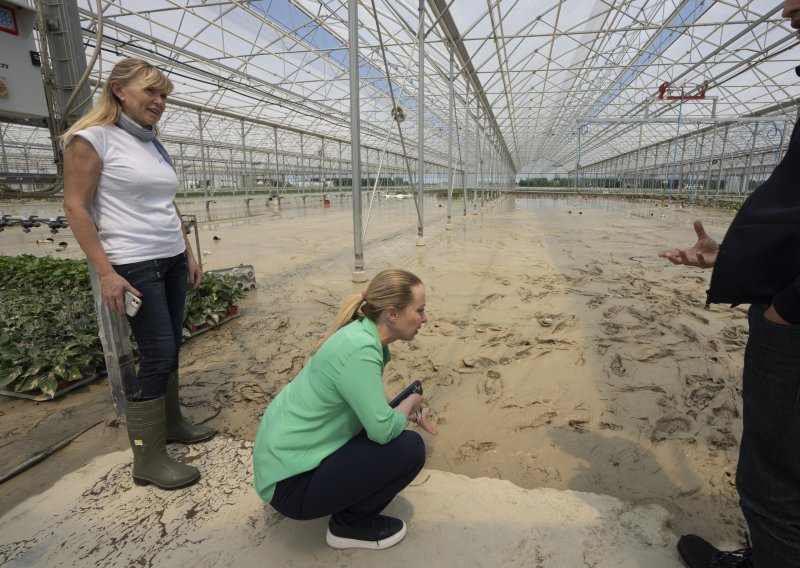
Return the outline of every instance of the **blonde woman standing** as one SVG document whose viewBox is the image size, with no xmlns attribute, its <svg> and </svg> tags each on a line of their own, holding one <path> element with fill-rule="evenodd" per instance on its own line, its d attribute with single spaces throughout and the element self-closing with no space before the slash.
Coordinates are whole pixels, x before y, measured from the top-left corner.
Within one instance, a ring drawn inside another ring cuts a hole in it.
<svg viewBox="0 0 800 568">
<path fill-rule="evenodd" d="M 125 315 L 125 292 L 142 299 L 139 311 L 128 319 L 140 353 L 139 369 L 132 385 L 126 385 L 126 418 L 129 437 L 134 456 L 133 477 L 137 484 L 152 483 L 166 490 L 193 484 L 200 476 L 198 469 L 168 458 L 165 444 L 169 441 L 191 443 L 206 440 L 216 433 L 211 427 L 188 424 L 180 412 L 178 396 L 178 368 L 186 290 L 200 285 L 202 275 L 181 225 L 180 211 L 174 201 L 179 182 L 169 155 L 157 137 L 157 125 L 173 87 L 170 79 L 149 63 L 139 59 L 125 59 L 116 64 L 105 83 L 98 104 L 66 132 L 62 140 L 64 151 L 64 209 L 73 233 L 99 277 L 102 301 L 111 309 Z"/>
</svg>

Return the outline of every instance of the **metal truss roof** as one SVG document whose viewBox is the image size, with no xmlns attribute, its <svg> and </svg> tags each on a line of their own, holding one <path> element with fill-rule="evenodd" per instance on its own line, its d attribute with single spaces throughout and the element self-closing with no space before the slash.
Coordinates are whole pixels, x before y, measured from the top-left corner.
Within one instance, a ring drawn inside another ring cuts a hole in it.
<svg viewBox="0 0 800 568">
<path fill-rule="evenodd" d="M 484 138 L 482 152 L 510 158 L 515 172 L 568 170 L 577 160 L 579 127 L 591 131 L 591 143 L 583 149 L 582 163 L 594 163 L 675 136 L 675 123 L 652 124 L 644 131 L 635 125 L 605 124 L 604 119 L 706 118 L 768 115 L 792 123 L 796 117 L 800 83 L 794 71 L 800 51 L 797 37 L 782 18 L 780 0 L 425 0 L 425 159 L 441 171 L 448 165 L 449 49 L 456 53 L 457 160 L 477 161 L 474 144 L 469 157 L 463 154 L 467 81 L 470 89 L 470 136 L 474 138 L 477 124 Z M 248 147 L 274 147 L 274 130 L 277 126 L 280 152 L 307 155 L 341 151 L 350 138 L 347 0 L 99 0 L 103 20 L 102 51 L 91 77 L 97 85 L 121 56 L 142 56 L 165 69 L 177 85 L 161 127 L 167 141 L 185 143 L 189 153 L 200 137 L 199 120 L 204 122 L 203 140 L 223 151 L 241 146 L 244 131 Z M 403 154 L 395 123 L 391 119 L 392 93 L 409 117 L 402 125 L 408 155 L 416 156 L 418 2 L 414 0 L 359 0 L 361 143 L 368 148 Z M 97 45 L 98 0 L 78 0 L 87 54 Z M 707 83 L 706 101 L 665 102 L 652 99 L 664 81 L 691 94 Z M 49 147 L 47 143 L 7 125 L 5 143 Z"/>
</svg>

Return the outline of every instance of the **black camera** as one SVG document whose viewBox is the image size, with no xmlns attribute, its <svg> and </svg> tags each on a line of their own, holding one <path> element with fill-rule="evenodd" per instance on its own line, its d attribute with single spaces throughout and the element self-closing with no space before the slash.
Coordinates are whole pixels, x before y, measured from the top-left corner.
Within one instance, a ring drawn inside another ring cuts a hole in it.
<svg viewBox="0 0 800 568">
<path fill-rule="evenodd" d="M 393 408 L 397 407 L 403 400 L 412 394 L 416 393 L 421 395 L 423 391 L 422 385 L 419 380 L 415 380 L 402 391 L 388 404 Z"/>
</svg>

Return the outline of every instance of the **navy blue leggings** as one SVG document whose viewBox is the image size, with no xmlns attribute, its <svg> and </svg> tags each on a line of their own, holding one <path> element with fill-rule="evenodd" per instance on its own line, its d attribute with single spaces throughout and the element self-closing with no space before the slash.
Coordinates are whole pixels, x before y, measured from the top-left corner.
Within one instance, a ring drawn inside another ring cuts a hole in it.
<svg viewBox="0 0 800 568">
<path fill-rule="evenodd" d="M 381 445 L 369 440 L 364 431 L 325 459 L 313 470 L 296 475 L 278 483 L 270 504 L 284 516 L 297 520 L 307 520 L 332 515 L 338 524 L 357 528 L 368 525 L 391 501 L 402 490 L 415 478 L 425 464 L 425 447 L 421 436 L 417 432 L 407 430 L 387 444 Z"/>
</svg>

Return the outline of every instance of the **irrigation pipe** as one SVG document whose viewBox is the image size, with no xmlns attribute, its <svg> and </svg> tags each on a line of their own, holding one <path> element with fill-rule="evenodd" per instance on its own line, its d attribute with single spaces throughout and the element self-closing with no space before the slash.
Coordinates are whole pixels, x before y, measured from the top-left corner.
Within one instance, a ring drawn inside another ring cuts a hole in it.
<svg viewBox="0 0 800 568">
<path fill-rule="evenodd" d="M 64 447 L 81 435 L 105 421 L 101 420 L 84 428 L 81 430 L 44 449 L 39 451 L 31 457 L 5 474 L 0 479 L 1 484 L 28 469 L 34 465 L 42 461 L 60 449 Z"/>
</svg>

